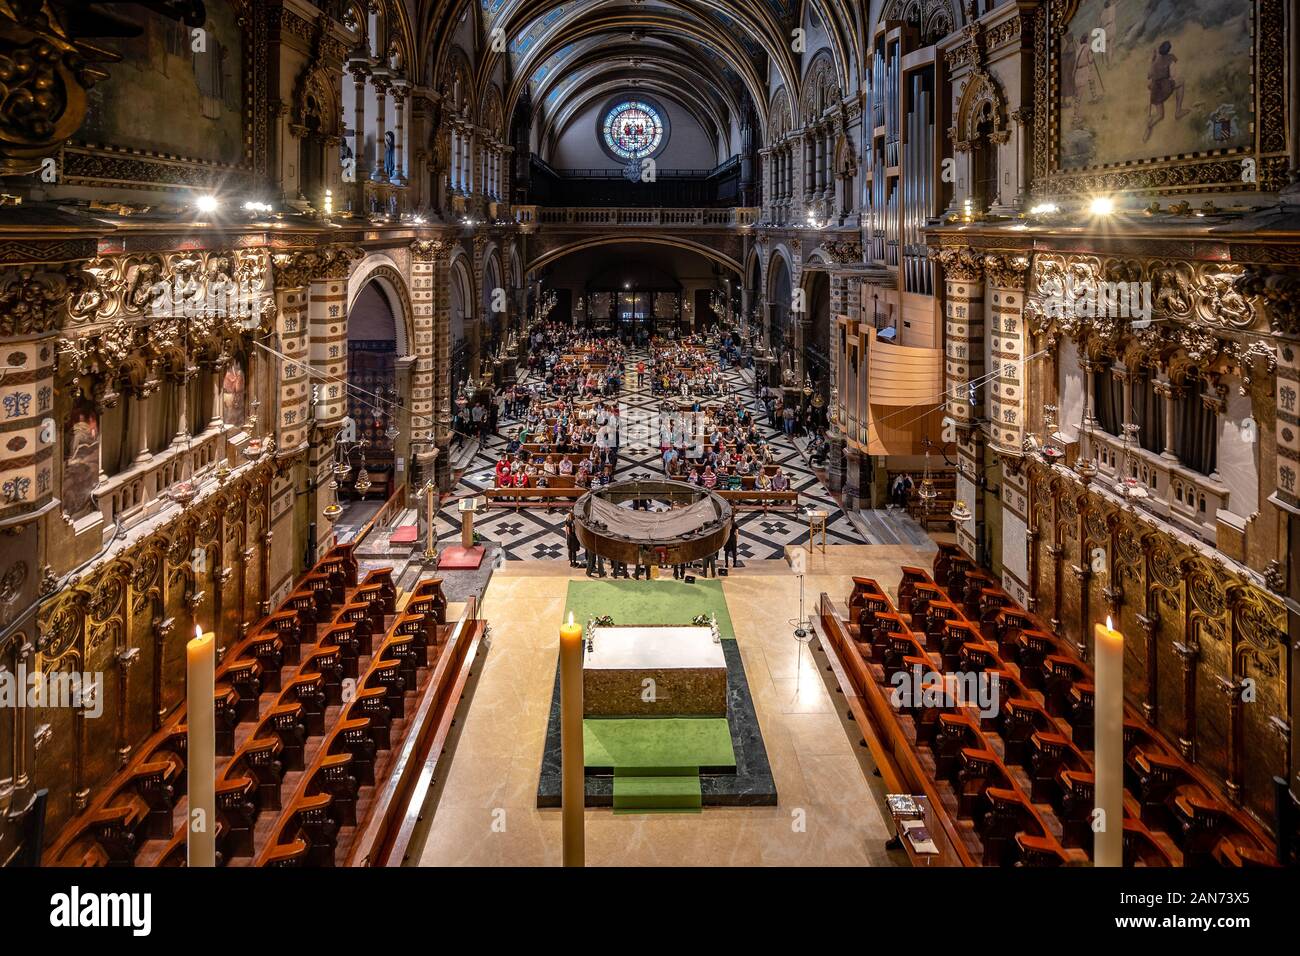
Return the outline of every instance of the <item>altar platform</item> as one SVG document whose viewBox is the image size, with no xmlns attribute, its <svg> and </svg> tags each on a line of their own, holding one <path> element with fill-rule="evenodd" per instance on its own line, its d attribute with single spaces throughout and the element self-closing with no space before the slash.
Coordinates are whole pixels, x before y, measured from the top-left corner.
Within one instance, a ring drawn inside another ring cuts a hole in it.
<svg viewBox="0 0 1300 956">
<path fill-rule="evenodd" d="M 578 621 L 609 614 L 614 625 L 593 628 L 591 653 L 584 652 L 584 695 L 594 699 L 584 702 L 584 752 L 586 805 L 632 813 L 699 810 L 710 806 L 776 806 L 776 787 L 721 584 L 716 581 L 570 581 L 564 614 L 573 611 Z M 559 674 L 556 668 L 536 804 L 540 808 L 560 806 Z M 712 628 L 693 624 L 702 613 L 716 618 L 719 640 L 715 644 Z M 646 678 L 654 681 L 655 702 L 641 700 Z"/>
<path fill-rule="evenodd" d="M 720 641 L 715 642 L 712 628 L 695 626 L 630 626 L 593 627 L 590 648 L 583 660 L 584 717 L 727 717 L 727 665 Z"/>
</svg>

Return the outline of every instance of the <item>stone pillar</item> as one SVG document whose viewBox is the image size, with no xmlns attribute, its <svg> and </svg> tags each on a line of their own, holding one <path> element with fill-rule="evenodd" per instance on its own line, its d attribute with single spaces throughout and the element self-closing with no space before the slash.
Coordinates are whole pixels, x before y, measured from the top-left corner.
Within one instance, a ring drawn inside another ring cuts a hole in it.
<svg viewBox="0 0 1300 956">
<path fill-rule="evenodd" d="M 1028 376 L 1025 368 L 1026 342 L 1023 317 L 1025 298 L 1024 290 L 1029 266 L 1029 258 L 1022 255 L 988 255 L 984 262 L 991 299 L 994 327 L 989 330 L 992 360 L 998 375 L 984 386 L 991 389 L 989 433 L 992 445 L 1000 454 L 1018 457 L 1022 456 L 1026 429 L 1027 406 L 1025 393 Z"/>
<path fill-rule="evenodd" d="M 982 439 L 975 425 L 985 404 L 986 383 L 978 384 L 983 374 L 984 309 L 983 304 L 983 263 L 972 250 L 962 247 L 945 247 L 935 254 L 945 272 L 945 387 L 948 398 L 946 417 L 955 423 L 958 437 L 957 499 L 967 502 L 973 517 L 956 525 L 957 543 L 970 556 L 977 557 L 982 497 L 978 484 L 983 471 Z M 970 401 L 973 384 L 975 405 Z"/>
<path fill-rule="evenodd" d="M 1177 456 L 1175 449 L 1175 401 L 1181 394 L 1183 390 L 1169 381 L 1158 381 L 1153 386 L 1162 399 L 1162 407 L 1164 427 L 1164 446 L 1160 456 L 1166 460 L 1176 462 Z"/>
<path fill-rule="evenodd" d="M 309 338 L 308 361 L 317 374 L 312 383 L 317 399 L 312 411 L 318 428 L 338 426 L 348 410 L 347 379 L 347 340 L 346 323 L 347 265 L 345 261 L 322 276 L 314 277 L 310 286 L 308 310 Z"/>
<path fill-rule="evenodd" d="M 433 474 L 442 490 L 449 490 L 451 486 L 450 462 L 447 453 L 451 435 L 450 307 L 450 240 L 442 237 L 416 240 L 412 245 L 412 297 L 416 342 L 415 350 L 416 358 L 412 382 L 412 443 L 414 463 L 411 479 L 414 488 Z"/>
<path fill-rule="evenodd" d="M 464 133 L 458 122 L 452 131 L 451 149 L 452 159 L 452 187 L 455 192 L 462 193 L 465 176 L 463 168 L 463 159 L 464 155 L 462 142 Z"/>
<path fill-rule="evenodd" d="M 355 209 L 358 215 L 364 211 L 364 184 L 368 176 L 368 165 L 365 147 L 365 114 L 366 78 L 369 73 L 369 65 L 363 60 L 353 60 L 350 64 L 349 69 L 354 79 L 355 98 L 354 111 L 354 153 L 356 190 Z"/>
<path fill-rule="evenodd" d="M 147 408 L 141 389 L 124 388 L 124 413 L 128 416 L 126 441 L 121 460 L 126 461 L 128 455 L 132 463 L 144 461 L 150 457 L 148 450 L 143 424 Z"/>
<path fill-rule="evenodd" d="M 390 81 L 386 74 L 375 71 L 373 75 L 373 83 L 376 95 L 376 152 L 374 168 L 371 179 L 376 182 L 386 182 L 385 164 L 387 117 L 387 93 L 390 87 Z"/>
<path fill-rule="evenodd" d="M 827 151 L 826 133 L 824 129 L 818 129 L 816 133 L 816 166 L 814 180 L 814 191 L 818 198 L 823 198 L 826 189 L 827 181 L 826 173 Z"/>
<path fill-rule="evenodd" d="M 406 114 L 409 91 L 409 87 L 405 80 L 394 82 L 393 91 L 395 110 L 395 172 L 392 182 L 402 185 L 406 184 L 408 180 L 406 161 Z"/>
<path fill-rule="evenodd" d="M 870 456 L 853 447 L 845 446 L 844 451 L 843 480 L 843 500 L 845 508 L 864 509 L 872 507 L 871 495 L 872 471 L 872 464 Z"/>
<path fill-rule="evenodd" d="M 177 431 L 173 439 L 173 445 L 186 445 L 190 438 L 189 413 L 189 382 L 196 370 L 186 364 L 186 368 L 175 376 L 175 386 L 178 391 L 178 424 Z M 250 373 L 247 378 L 250 383 L 254 381 L 250 367 Z"/>
<path fill-rule="evenodd" d="M 983 387 L 976 387 L 976 407 L 970 404 L 968 386 L 980 379 L 983 373 L 983 349 L 984 323 L 982 263 L 970 249 L 962 247 L 945 247 L 935 255 L 944 270 L 945 284 L 945 384 L 948 397 L 947 414 L 961 428 L 971 428 L 978 415 L 984 392 Z"/>
</svg>

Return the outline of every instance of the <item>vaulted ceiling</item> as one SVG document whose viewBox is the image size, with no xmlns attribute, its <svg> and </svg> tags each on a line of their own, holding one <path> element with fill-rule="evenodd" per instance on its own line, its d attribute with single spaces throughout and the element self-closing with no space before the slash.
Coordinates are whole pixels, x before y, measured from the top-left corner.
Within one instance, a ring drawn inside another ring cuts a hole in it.
<svg viewBox="0 0 1300 956">
<path fill-rule="evenodd" d="M 476 40 L 474 88 L 480 102 L 490 83 L 504 75 L 503 90 L 506 117 L 526 94 L 532 106 L 534 127 L 541 139 L 557 136 L 594 101 L 629 87 L 670 98 L 686 109 L 729 152 L 739 147 L 731 138 L 749 115 L 764 139 L 770 86 L 777 85 L 796 90 L 809 53 L 794 51 L 790 32 L 802 23 L 806 3 L 826 30 L 841 88 L 848 89 L 858 74 L 861 6 L 845 0 L 424 0 L 417 27 L 420 58 L 430 77 L 441 76 L 454 36 L 467 16 L 472 17 Z"/>
</svg>

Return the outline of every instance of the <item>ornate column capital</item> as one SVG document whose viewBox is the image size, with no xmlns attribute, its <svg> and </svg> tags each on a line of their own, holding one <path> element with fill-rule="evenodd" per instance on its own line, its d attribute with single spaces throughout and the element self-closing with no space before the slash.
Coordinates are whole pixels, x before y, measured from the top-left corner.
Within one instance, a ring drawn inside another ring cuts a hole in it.
<svg viewBox="0 0 1300 956">
<path fill-rule="evenodd" d="M 1008 254 L 989 254 L 984 257 L 983 264 L 989 284 L 995 288 L 1019 291 L 1024 291 L 1030 268 L 1030 258 L 1024 254 L 1010 253 Z"/>
<path fill-rule="evenodd" d="M 933 260 L 937 261 L 944 270 L 945 278 L 956 281 L 979 282 L 983 277 L 984 264 L 981 258 L 973 249 L 963 246 L 946 246 L 936 249 L 932 249 L 930 255 Z"/>
</svg>

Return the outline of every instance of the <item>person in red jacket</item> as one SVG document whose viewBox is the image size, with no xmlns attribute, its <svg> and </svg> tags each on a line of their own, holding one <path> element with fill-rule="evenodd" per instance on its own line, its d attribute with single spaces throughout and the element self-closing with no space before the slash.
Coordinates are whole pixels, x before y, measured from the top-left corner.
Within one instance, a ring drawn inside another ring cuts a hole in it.
<svg viewBox="0 0 1300 956">
<path fill-rule="evenodd" d="M 495 465 L 495 479 L 498 487 L 511 487 L 511 466 L 508 458 L 502 456 Z"/>
</svg>

